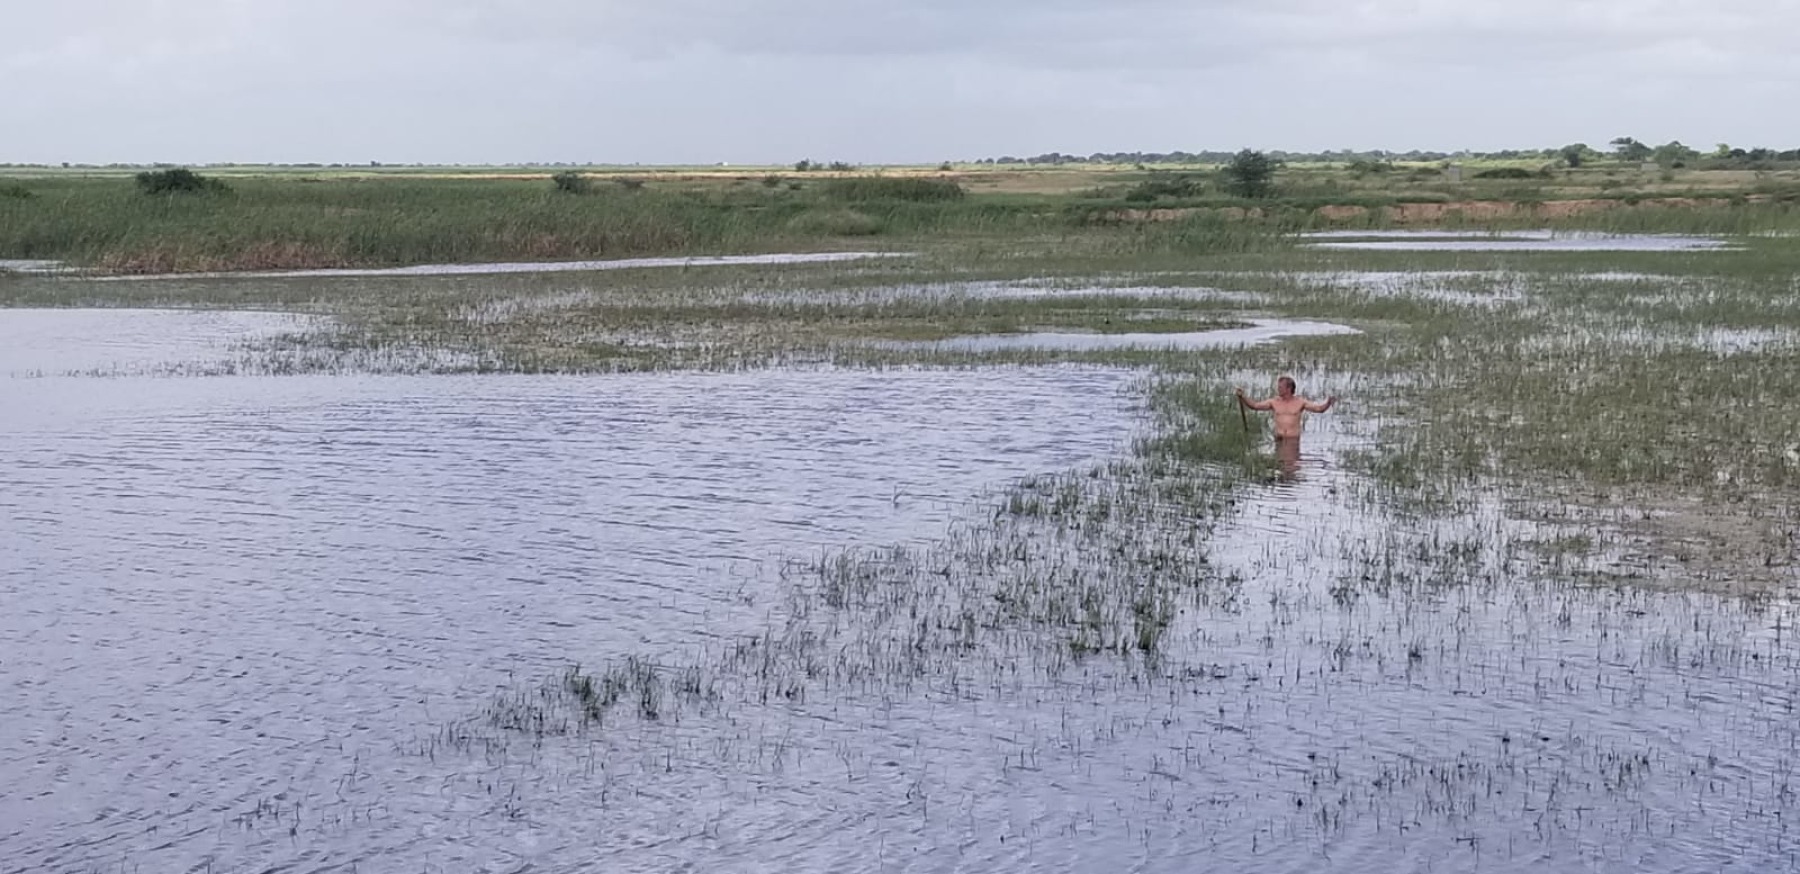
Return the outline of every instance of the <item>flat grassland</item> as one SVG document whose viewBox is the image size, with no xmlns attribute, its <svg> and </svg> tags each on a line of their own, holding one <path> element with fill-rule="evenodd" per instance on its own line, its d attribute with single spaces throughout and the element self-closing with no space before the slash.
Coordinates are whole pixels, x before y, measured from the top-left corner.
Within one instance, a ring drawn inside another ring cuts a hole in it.
<svg viewBox="0 0 1800 874">
<path fill-rule="evenodd" d="M 1800 203 L 1800 169 L 1657 170 L 1615 163 L 1555 171 L 1474 163 L 1454 175 L 1438 164 L 1384 165 L 1377 170 L 1334 163 L 1293 164 L 1277 172 L 1273 197 L 1250 199 L 1229 194 L 1218 166 L 1209 165 L 994 164 L 799 170 L 789 167 L 208 167 L 202 173 L 225 187 L 205 194 L 145 195 L 132 181 L 139 168 L 8 168 L 0 171 L 0 259 L 47 259 L 117 273 L 310 268 L 874 248 L 913 249 L 946 245 L 1038 254 L 1239 251 L 1251 245 L 1241 225 L 1284 231 L 1332 227 L 1560 227 L 1608 230 L 1754 233 L 1788 228 Z"/>
</svg>

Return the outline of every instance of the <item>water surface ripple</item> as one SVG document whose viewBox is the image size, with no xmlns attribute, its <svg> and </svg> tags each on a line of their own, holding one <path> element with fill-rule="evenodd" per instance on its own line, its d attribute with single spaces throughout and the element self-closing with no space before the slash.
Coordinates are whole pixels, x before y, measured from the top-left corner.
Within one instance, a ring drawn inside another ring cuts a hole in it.
<svg viewBox="0 0 1800 874">
<path fill-rule="evenodd" d="M 407 749 L 441 723 L 480 708 L 497 689 L 568 663 L 639 653 L 671 658 L 717 636 L 766 626 L 777 561 L 851 543 L 913 542 L 934 537 L 971 496 L 1011 479 L 1114 454 L 1133 428 L 1127 373 L 1063 368 L 956 373 L 922 371 L 640 375 L 603 377 L 0 379 L 0 519 L 0 688 L 0 872 L 119 870 L 515 870 L 531 828 L 494 811 L 489 767 L 478 760 L 432 761 Z M 540 859 L 558 870 L 581 870 L 579 852 Z"/>
</svg>

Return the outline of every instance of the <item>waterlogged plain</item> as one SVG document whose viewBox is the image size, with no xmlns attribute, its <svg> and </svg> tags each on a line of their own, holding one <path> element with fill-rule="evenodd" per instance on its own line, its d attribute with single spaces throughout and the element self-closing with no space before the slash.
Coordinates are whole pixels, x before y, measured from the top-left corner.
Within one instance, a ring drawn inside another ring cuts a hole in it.
<svg viewBox="0 0 1800 874">
<path fill-rule="evenodd" d="M 1328 231 L 1303 234 L 1302 238 L 1317 248 L 1394 251 L 1550 251 L 1657 252 L 1719 249 L 1729 245 L 1725 240 L 1715 237 L 1656 234 L 1625 234 L 1579 231 L 1522 231 L 1500 232 L 1425 230 L 1387 230 L 1383 231 Z"/>
<path fill-rule="evenodd" d="M 1793 249 L 1762 239 L 1739 251 L 1401 252 L 1298 249 L 1251 257 L 1025 265 L 930 253 L 904 264 L 776 265 L 536 276 L 0 282 L 10 304 L 221 308 L 298 313 L 320 322 L 241 337 L 230 356 L 186 350 L 147 376 L 24 376 L 7 380 L 8 515 L 27 526 L 0 559 L 9 612 L 4 677 L 21 691 L 6 719 L 27 728 L 0 749 L 5 856 L 32 870 L 259 870 L 279 866 L 509 871 L 674 867 L 868 871 L 1078 869 L 1764 871 L 1800 868 L 1796 623 L 1800 435 L 1770 410 L 1800 390 Z M 1265 320 L 1324 322 L 1351 330 L 1196 348 L 930 348 L 946 337 L 1232 331 Z M 1265 389 L 1278 371 L 1344 403 L 1311 423 L 1300 458 L 1272 457 L 1260 424 L 1230 406 L 1231 385 Z"/>
</svg>

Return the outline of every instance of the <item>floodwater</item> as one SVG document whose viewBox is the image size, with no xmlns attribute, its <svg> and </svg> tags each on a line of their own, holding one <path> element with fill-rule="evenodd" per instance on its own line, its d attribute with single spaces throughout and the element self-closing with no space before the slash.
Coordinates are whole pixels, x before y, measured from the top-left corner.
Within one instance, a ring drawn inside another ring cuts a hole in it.
<svg viewBox="0 0 1800 874">
<path fill-rule="evenodd" d="M 585 272 L 622 269 L 832 263 L 873 259 L 914 257 L 909 253 L 873 252 L 829 252 L 825 253 L 788 253 L 730 256 L 696 256 L 548 262 L 496 262 L 418 265 L 392 268 L 347 268 L 257 271 L 207 272 L 97 276 L 92 279 L 110 281 L 139 281 L 165 279 L 196 279 L 225 278 L 232 279 L 451 276 Z"/>
<path fill-rule="evenodd" d="M 0 259 L 0 273 L 8 272 L 34 274 L 53 273 L 58 272 L 64 269 L 63 262 L 51 260 L 17 259 Z"/>
<path fill-rule="evenodd" d="M 908 348 L 919 348 L 937 351 L 975 352 L 1029 349 L 1065 351 L 1092 351 L 1134 348 L 1153 349 L 1196 350 L 1260 344 L 1288 337 L 1357 334 L 1357 329 L 1331 323 L 1300 320 L 1249 319 L 1249 327 L 1190 332 L 1110 332 L 1043 331 L 960 336 L 943 340 L 903 344 Z"/>
<path fill-rule="evenodd" d="M 0 377 L 100 374 L 142 374 L 173 366 L 201 367 L 232 359 L 241 347 L 286 333 L 308 330 L 320 324 L 317 318 L 281 313 L 163 309 L 0 309 Z"/>
<path fill-rule="evenodd" d="M 1100 367 L 603 375 L 598 377 L 0 377 L 0 689 L 0 871 L 956 871 L 1101 870 L 1762 872 L 1798 869 L 1800 674 L 1792 638 L 1796 607 L 1576 584 L 1575 569 L 1533 562 L 1516 545 L 1551 533 L 1510 521 L 1488 494 L 1443 517 L 1391 506 L 1345 460 L 1375 438 L 1342 374 L 1309 375 L 1308 392 L 1347 396 L 1334 413 L 1314 417 L 1291 472 L 1247 485 L 1218 530 L 1178 511 L 1121 516 L 1082 554 L 1071 531 L 1048 524 L 1008 560 L 1129 583 L 1194 531 L 1212 574 L 1179 603 L 1160 662 L 1097 655 L 1078 662 L 1004 628 L 987 649 L 920 678 L 864 677 L 824 695 L 737 701 L 655 723 L 630 718 L 583 735 L 440 744 L 440 731 L 575 661 L 594 666 L 637 653 L 667 665 L 704 664 L 719 647 L 784 621 L 788 564 L 847 548 L 906 544 L 924 555 L 913 585 L 922 620 L 957 570 L 953 543 L 985 544 L 989 494 L 1021 476 L 1073 470 L 1123 455 L 1140 417 L 1133 376 Z M 129 348 L 150 373 L 278 326 L 248 315 L 211 336 L 178 319 L 100 312 L 49 340 L 0 314 L 10 371 L 80 372 Z M 874 618 L 817 608 L 823 662 L 875 648 Z"/>
<path fill-rule="evenodd" d="M 1301 234 L 1313 248 L 1358 250 L 1421 251 L 1651 252 L 1721 250 L 1729 248 L 1728 241 L 1718 238 L 1693 236 L 1553 231 L 1459 232 L 1435 230 L 1391 231 L 1342 231 Z"/>
<path fill-rule="evenodd" d="M 1075 298 L 1162 299 L 1217 302 L 1247 307 L 1261 306 L 1269 301 L 1266 294 L 1221 288 L 1103 284 L 1087 281 L 981 281 L 889 286 L 802 292 L 788 290 L 749 292 L 740 298 L 747 303 L 784 303 L 793 302 L 871 305 L 897 301 L 1046 300 Z"/>
<path fill-rule="evenodd" d="M 973 494 L 1019 477 L 1117 453 L 1133 427 L 1127 374 L 1101 369 L 1055 368 L 980 374 L 915 371 L 565 377 L 14 378 L 1 380 L 0 603 L 0 871 L 197 870 L 515 870 L 530 853 L 529 823 L 474 814 L 490 800 L 472 783 L 493 778 L 483 761 L 431 762 L 403 750 L 518 677 L 631 651 L 665 656 L 766 622 L 776 563 L 847 543 L 910 542 L 933 536 Z M 162 325 L 179 334 L 191 323 L 133 315 L 39 347 L 58 360 L 10 362 L 34 370 L 110 359 Z M 580 853 L 542 855 L 557 870 L 578 870 Z"/>
</svg>

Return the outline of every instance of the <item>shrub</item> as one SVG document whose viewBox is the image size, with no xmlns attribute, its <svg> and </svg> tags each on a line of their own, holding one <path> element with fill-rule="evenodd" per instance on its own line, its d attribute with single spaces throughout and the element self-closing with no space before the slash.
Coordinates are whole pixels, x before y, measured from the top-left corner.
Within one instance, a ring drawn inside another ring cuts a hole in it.
<svg viewBox="0 0 1800 874">
<path fill-rule="evenodd" d="M 1149 202 L 1161 197 L 1191 197 L 1199 195 L 1204 190 L 1204 183 L 1194 176 L 1183 174 L 1172 174 L 1161 172 L 1152 172 L 1151 177 L 1128 190 L 1125 195 L 1125 200 L 1129 202 Z"/>
<path fill-rule="evenodd" d="M 956 182 L 936 179 L 915 178 L 866 177 L 834 180 L 824 183 L 823 190 L 826 196 L 836 199 L 850 201 L 891 200 L 915 202 L 941 202 L 959 200 L 965 196 L 965 190 Z"/>
<path fill-rule="evenodd" d="M 784 180 L 779 174 L 768 174 L 762 178 L 762 184 L 768 188 L 775 188 L 780 186 Z"/>
<path fill-rule="evenodd" d="M 634 191 L 643 189 L 645 185 L 645 180 L 634 178 L 616 178 L 611 180 L 617 185 L 627 190 Z"/>
<path fill-rule="evenodd" d="M 1350 162 L 1348 168 L 1353 175 L 1360 177 L 1371 173 L 1382 174 L 1392 172 L 1396 166 L 1390 161 L 1372 161 L 1359 159 Z"/>
<path fill-rule="evenodd" d="M 591 191 L 591 181 L 581 173 L 572 170 L 559 172 L 550 177 L 555 191 L 573 194 L 584 194 Z"/>
<path fill-rule="evenodd" d="M 1264 153 L 1249 149 L 1244 149 L 1235 155 L 1222 171 L 1228 191 L 1236 196 L 1248 198 L 1261 198 L 1270 196 L 1273 192 L 1273 176 L 1281 164 Z"/>
<path fill-rule="evenodd" d="M 0 198 L 9 199 L 28 200 L 36 197 L 35 193 L 18 183 L 0 185 Z"/>
<path fill-rule="evenodd" d="M 1514 180 L 1534 178 L 1535 174 L 1531 171 L 1516 167 L 1501 167 L 1484 170 L 1473 174 L 1474 179 L 1507 179 Z"/>
<path fill-rule="evenodd" d="M 135 180 L 140 190 L 147 195 L 178 194 L 221 194 L 230 192 L 229 186 L 219 180 L 207 178 L 186 168 L 173 168 L 165 170 L 143 172 L 136 175 Z"/>
</svg>

